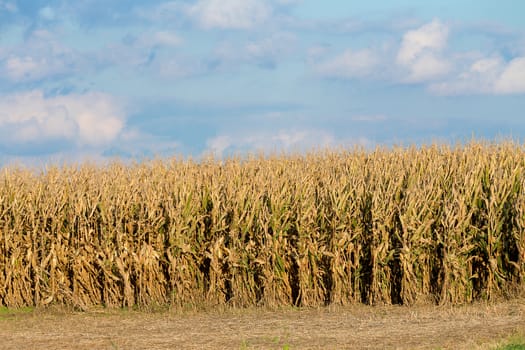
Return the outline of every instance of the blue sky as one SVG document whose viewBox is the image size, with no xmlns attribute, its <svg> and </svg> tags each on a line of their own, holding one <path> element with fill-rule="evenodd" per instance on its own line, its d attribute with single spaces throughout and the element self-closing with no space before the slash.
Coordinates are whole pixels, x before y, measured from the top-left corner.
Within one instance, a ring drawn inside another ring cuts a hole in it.
<svg viewBox="0 0 525 350">
<path fill-rule="evenodd" d="M 28 1 L 0 0 L 0 164 L 111 158 L 115 156 L 131 158 L 178 155 L 197 157 L 210 153 L 220 156 L 239 153 L 307 150 L 318 147 L 365 146 L 443 142 L 455 143 L 475 137 L 489 139 L 508 137 L 522 140 L 525 130 L 525 2 L 520 0 L 483 1 L 463 0 L 448 1 L 228 0 L 128 0 Z"/>
</svg>

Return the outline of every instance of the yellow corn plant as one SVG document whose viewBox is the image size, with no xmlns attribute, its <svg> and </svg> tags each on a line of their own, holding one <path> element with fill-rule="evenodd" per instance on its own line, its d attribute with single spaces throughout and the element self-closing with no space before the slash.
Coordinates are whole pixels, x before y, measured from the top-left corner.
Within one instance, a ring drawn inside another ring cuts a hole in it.
<svg viewBox="0 0 525 350">
<path fill-rule="evenodd" d="M 307 306 L 365 304 L 466 303 L 476 300 L 510 296 L 525 290 L 525 150 L 521 145 L 510 142 L 495 143 L 473 142 L 466 145 L 381 148 L 369 151 L 363 149 L 319 151 L 303 155 L 250 156 L 218 160 L 210 158 L 199 161 L 177 159 L 148 161 L 130 164 L 115 162 L 103 166 L 90 164 L 47 167 L 39 171 L 17 167 L 3 168 L 0 174 L 0 306 L 14 307 L 62 304 L 84 309 L 97 305 L 124 307 L 158 305 L 193 307 L 226 304 L 236 307 L 265 306 Z"/>
</svg>

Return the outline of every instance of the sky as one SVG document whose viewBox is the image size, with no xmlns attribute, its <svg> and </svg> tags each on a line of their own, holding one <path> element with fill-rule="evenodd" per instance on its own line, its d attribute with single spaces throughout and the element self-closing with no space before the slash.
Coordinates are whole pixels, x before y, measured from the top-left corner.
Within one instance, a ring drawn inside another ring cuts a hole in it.
<svg viewBox="0 0 525 350">
<path fill-rule="evenodd" d="M 525 132 L 525 0 L 478 1 L 470 0 L 421 1 L 417 0 L 174 0 L 76 0 L 0 0 L 0 164 L 119 159 L 181 156 L 198 158 L 211 153 L 218 157 L 249 153 L 300 152 L 329 147 L 367 147 L 462 142 L 475 138 L 492 140 L 510 138 L 521 141 Z"/>
</svg>

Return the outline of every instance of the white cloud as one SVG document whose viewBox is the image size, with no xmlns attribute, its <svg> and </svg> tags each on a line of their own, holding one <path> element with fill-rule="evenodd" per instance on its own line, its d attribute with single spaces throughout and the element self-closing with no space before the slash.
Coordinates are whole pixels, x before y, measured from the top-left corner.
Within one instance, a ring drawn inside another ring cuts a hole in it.
<svg viewBox="0 0 525 350">
<path fill-rule="evenodd" d="M 449 95 L 476 93 L 493 93 L 493 86 L 494 82 L 503 71 L 504 63 L 501 57 L 497 56 L 492 57 L 478 58 L 468 66 L 468 68 L 455 77 L 438 83 L 434 83 L 429 86 L 430 91 L 438 94 Z"/>
<path fill-rule="evenodd" d="M 472 64 L 470 68 L 470 72 L 474 74 L 484 74 L 491 73 L 495 71 L 499 70 L 503 63 L 501 57 L 491 57 L 489 58 L 484 58 L 477 60 Z"/>
<path fill-rule="evenodd" d="M 413 62 L 425 51 L 429 50 L 432 51 L 441 51 L 446 45 L 449 33 L 448 27 L 437 20 L 433 20 L 433 21 L 415 30 L 408 31 L 404 34 L 401 46 L 397 56 L 397 61 L 402 64 L 409 64 Z"/>
<path fill-rule="evenodd" d="M 496 81 L 494 85 L 494 89 L 496 93 L 505 94 L 521 93 L 525 93 L 525 57 L 518 57 L 509 62 L 504 71 Z"/>
<path fill-rule="evenodd" d="M 420 56 L 409 66 L 410 73 L 407 79 L 407 82 L 419 82 L 431 80 L 440 77 L 444 75 L 450 71 L 452 66 L 449 62 L 436 56 L 436 55 L 428 53 Z"/>
<path fill-rule="evenodd" d="M 200 26 L 206 29 L 218 28 L 223 29 L 248 29 L 260 24 L 270 17 L 272 11 L 270 6 L 261 0 L 200 0 L 188 9 L 188 14 L 196 20 Z"/>
<path fill-rule="evenodd" d="M 225 135 L 220 135 L 210 139 L 206 141 L 207 150 L 212 153 L 218 155 L 223 155 L 225 151 L 226 150 L 234 144 L 234 143 L 233 139 L 229 136 Z"/>
<path fill-rule="evenodd" d="M 474 94 L 514 94 L 525 93 L 525 57 L 519 57 L 515 58 L 509 62 L 505 62 L 501 56 L 492 56 L 478 59 L 471 63 L 468 68 L 455 77 L 439 83 L 434 83 L 429 86 L 430 91 L 438 94 L 447 95 Z"/>
<path fill-rule="evenodd" d="M 408 74 L 404 81 L 412 83 L 417 82 L 422 82 L 434 79 L 444 75 L 452 69 L 451 65 L 441 54 L 447 43 L 449 32 L 449 27 L 436 19 L 431 22 L 424 25 L 417 29 L 409 31 L 404 34 L 402 42 L 396 58 L 397 63 L 408 71 Z"/>
<path fill-rule="evenodd" d="M 0 97 L 0 125 L 5 143 L 23 144 L 28 142 L 37 143 L 44 143 L 48 140 L 59 140 L 71 142 L 80 147 L 85 146 L 103 146 L 115 140 L 124 128 L 125 116 L 123 108 L 119 102 L 109 95 L 100 93 L 73 94 L 64 96 L 46 97 L 40 89 L 33 91 L 13 94 Z"/>
<path fill-rule="evenodd" d="M 242 152 L 254 153 L 263 152 L 267 154 L 275 152 L 302 152 L 331 147 L 344 146 L 359 145 L 367 147 L 374 143 L 365 138 L 349 139 L 340 139 L 336 137 L 328 131 L 317 129 L 298 129 L 286 128 L 273 132 L 267 130 L 259 131 L 238 130 L 238 132 L 222 134 L 209 139 L 206 143 L 207 147 L 206 153 L 211 153 L 217 156 L 222 156 L 233 153 Z"/>
<path fill-rule="evenodd" d="M 449 30 L 448 26 L 437 20 L 435 20 L 416 29 L 408 31 L 403 35 L 400 47 L 388 41 L 367 48 L 356 50 L 349 49 L 338 56 L 321 61 L 321 57 L 326 56 L 327 46 L 312 47 L 309 52 L 309 61 L 314 64 L 316 72 L 326 77 L 350 79 L 361 78 L 370 78 L 399 81 L 403 83 L 421 83 L 429 81 L 434 81 L 447 75 L 453 68 L 453 63 L 444 57 L 443 52 L 447 45 Z"/>
<path fill-rule="evenodd" d="M 68 74 L 73 72 L 81 66 L 86 64 L 86 60 L 69 48 L 65 47 L 56 40 L 53 34 L 45 30 L 38 30 L 33 32 L 24 44 L 17 47 L 5 49 L 0 54 L 0 61 L 3 57 L 3 65 L 0 66 L 0 74 L 14 82 L 25 82 L 38 80 L 58 75 Z"/>
<path fill-rule="evenodd" d="M 318 64 L 315 70 L 320 74 L 327 77 L 354 78 L 363 77 L 373 73 L 375 69 L 378 65 L 380 60 L 376 53 L 369 49 L 366 49 L 358 51 L 346 50 L 344 53 L 334 58 Z"/>
<path fill-rule="evenodd" d="M 497 54 L 488 55 L 481 52 L 469 51 L 454 51 L 447 46 L 450 30 L 448 25 L 438 20 L 433 21 L 403 34 L 400 45 L 391 46 L 387 41 L 380 45 L 359 50 L 348 50 L 335 57 L 328 57 L 328 45 L 313 46 L 309 48 L 307 62 L 313 66 L 315 71 L 322 76 L 333 78 L 352 79 L 378 79 L 406 84 L 421 83 L 432 93 L 444 95 L 463 94 L 516 94 L 525 93 L 525 56 L 517 49 L 515 59 L 507 61 Z"/>
</svg>

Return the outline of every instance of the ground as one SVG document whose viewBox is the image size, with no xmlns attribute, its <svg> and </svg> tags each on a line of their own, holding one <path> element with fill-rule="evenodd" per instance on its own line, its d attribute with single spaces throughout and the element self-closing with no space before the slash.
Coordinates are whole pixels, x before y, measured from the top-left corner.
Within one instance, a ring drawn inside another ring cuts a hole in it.
<svg viewBox="0 0 525 350">
<path fill-rule="evenodd" d="M 331 307 L 319 309 L 282 309 L 278 310 L 258 309 L 220 309 L 193 311 L 149 311 L 93 310 L 86 312 L 74 312 L 58 308 L 40 309 L 27 312 L 4 310 L 0 314 L 0 349 L 488 349 L 500 339 L 515 334 L 525 334 L 525 299 L 508 302 L 451 307 L 414 306 L 410 307 L 376 306 Z"/>
</svg>

